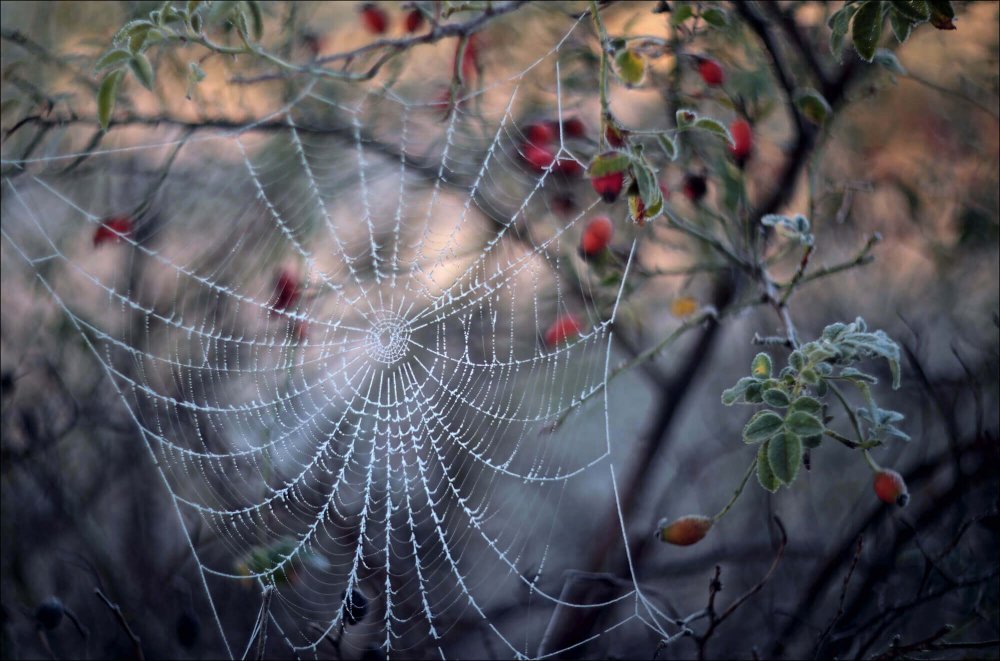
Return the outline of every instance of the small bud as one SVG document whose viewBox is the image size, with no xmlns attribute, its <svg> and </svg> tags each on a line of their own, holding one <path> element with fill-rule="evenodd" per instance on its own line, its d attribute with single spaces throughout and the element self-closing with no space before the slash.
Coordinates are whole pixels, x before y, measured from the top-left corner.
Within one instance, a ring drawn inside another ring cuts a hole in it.
<svg viewBox="0 0 1000 661">
<path fill-rule="evenodd" d="M 52 596 L 43 601 L 36 610 L 35 615 L 35 619 L 39 627 L 46 630 L 52 630 L 58 627 L 62 620 L 65 610 L 60 600 L 56 597 Z"/>
<path fill-rule="evenodd" d="M 590 180 L 595 191 L 608 203 L 613 203 L 621 193 L 624 181 L 624 172 L 613 172 L 594 177 Z"/>
<path fill-rule="evenodd" d="M 362 621 L 367 613 L 369 602 L 367 598 L 358 589 L 352 589 L 349 598 L 346 590 L 342 592 L 341 598 L 343 602 L 342 610 L 344 622 L 348 625 L 355 625 Z"/>
<path fill-rule="evenodd" d="M 693 545 L 704 538 L 713 525 L 713 520 L 709 517 L 698 515 L 687 515 L 669 523 L 664 518 L 658 525 L 657 538 L 666 543 L 681 546 Z"/>
<path fill-rule="evenodd" d="M 725 76 L 723 70 L 719 63 L 714 60 L 707 58 L 700 58 L 698 64 L 698 71 L 703 80 L 707 85 L 714 86 L 720 86 L 724 81 Z"/>
<path fill-rule="evenodd" d="M 888 469 L 882 469 L 875 473 L 873 485 L 875 491 L 879 499 L 888 504 L 894 504 L 902 507 L 906 506 L 909 500 L 909 495 L 905 482 L 902 477 L 898 472 Z"/>
<path fill-rule="evenodd" d="M 567 313 L 559 316 L 547 330 L 544 337 L 546 345 L 550 347 L 555 347 L 564 343 L 574 338 L 580 333 L 582 326 L 575 316 Z"/>
<path fill-rule="evenodd" d="M 588 223 L 581 238 L 580 250 L 586 256 L 591 257 L 600 253 L 606 249 L 612 239 L 614 227 L 610 219 L 604 216 L 597 216 Z"/>
</svg>

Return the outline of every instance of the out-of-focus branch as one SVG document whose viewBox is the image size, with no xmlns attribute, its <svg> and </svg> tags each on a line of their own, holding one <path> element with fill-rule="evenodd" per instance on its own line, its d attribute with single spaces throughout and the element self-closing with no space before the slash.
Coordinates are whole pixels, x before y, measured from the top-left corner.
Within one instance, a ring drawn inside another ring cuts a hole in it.
<svg viewBox="0 0 1000 661">
<path fill-rule="evenodd" d="M 103 592 L 100 588 L 95 588 L 94 593 L 107 607 L 112 613 L 132 643 L 135 656 L 139 661 L 143 661 L 144 657 L 140 639 L 130 626 L 125 618 L 119 605 L 111 601 Z"/>
</svg>

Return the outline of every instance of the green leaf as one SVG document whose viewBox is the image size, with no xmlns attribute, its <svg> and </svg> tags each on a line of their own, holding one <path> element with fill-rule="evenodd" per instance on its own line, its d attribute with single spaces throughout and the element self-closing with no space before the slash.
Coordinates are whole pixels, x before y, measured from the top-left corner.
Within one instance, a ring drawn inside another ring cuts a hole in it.
<svg viewBox="0 0 1000 661">
<path fill-rule="evenodd" d="M 701 12 L 701 18 L 710 25 L 717 28 L 723 28 L 728 24 L 727 15 L 724 10 L 718 7 L 708 7 Z"/>
<path fill-rule="evenodd" d="M 857 11 L 852 22 L 852 40 L 856 50 L 861 58 L 868 62 L 872 61 L 881 36 L 883 23 L 882 5 L 879 0 L 866 0 Z"/>
<path fill-rule="evenodd" d="M 148 89 L 152 91 L 155 75 L 149 60 L 142 53 L 135 53 L 129 62 L 129 66 L 139 82 Z"/>
<path fill-rule="evenodd" d="M 594 157 L 588 167 L 587 174 L 590 178 L 598 177 L 613 173 L 625 171 L 631 163 L 631 158 L 627 153 L 614 151 L 605 152 Z"/>
<path fill-rule="evenodd" d="M 802 443 L 805 448 L 813 449 L 819 447 L 823 439 L 823 435 L 818 435 L 803 437 L 800 439 Z"/>
<path fill-rule="evenodd" d="M 116 101 L 119 87 L 125 72 L 121 69 L 109 73 L 102 82 L 98 92 L 97 104 L 98 108 L 98 120 L 102 129 L 107 130 Z"/>
<path fill-rule="evenodd" d="M 777 388 L 773 389 L 765 390 L 762 396 L 765 403 L 771 406 L 781 408 L 789 406 L 789 396 L 783 391 Z"/>
<path fill-rule="evenodd" d="M 726 126 L 721 122 L 715 119 L 707 117 L 699 117 L 693 124 L 694 128 L 707 131 L 723 138 L 730 144 L 735 144 L 732 137 Z"/>
<path fill-rule="evenodd" d="M 894 12 L 907 19 L 911 22 L 921 22 L 930 19 L 930 8 L 926 0 L 891 0 L 891 6 Z"/>
<path fill-rule="evenodd" d="M 804 88 L 796 91 L 794 98 L 795 105 L 806 119 L 817 125 L 821 125 L 825 123 L 832 111 L 831 107 L 822 94 L 814 89 L 808 88 Z"/>
<path fill-rule="evenodd" d="M 104 54 L 98 61 L 95 66 L 95 71 L 100 71 L 123 64 L 132 57 L 132 53 L 125 49 L 114 49 Z"/>
<path fill-rule="evenodd" d="M 896 13 L 892 13 L 890 16 L 890 23 L 894 36 L 899 43 L 905 42 L 910 34 L 913 24 L 906 18 Z"/>
<path fill-rule="evenodd" d="M 830 45 L 831 53 L 840 60 L 843 51 L 845 38 L 849 28 L 851 19 L 857 9 L 857 5 L 847 5 L 831 15 L 827 22 L 828 26 L 831 30 Z"/>
<path fill-rule="evenodd" d="M 632 170 L 635 176 L 641 198 L 646 211 L 646 218 L 648 219 L 655 216 L 652 212 L 658 204 L 662 206 L 662 194 L 657 183 L 655 175 L 651 169 L 643 163 L 637 161 L 633 166 Z"/>
<path fill-rule="evenodd" d="M 825 428 L 823 422 L 816 416 L 801 410 L 795 410 L 789 412 L 784 421 L 785 428 L 790 432 L 801 437 L 822 434 Z"/>
<path fill-rule="evenodd" d="M 882 66 L 893 73 L 906 76 L 908 71 L 903 67 L 894 53 L 887 49 L 881 48 L 876 50 L 874 58 L 874 62 Z"/>
<path fill-rule="evenodd" d="M 615 61 L 618 74 L 625 83 L 630 86 L 634 86 L 640 84 L 645 76 L 646 66 L 646 60 L 631 49 L 622 49 L 615 55 Z"/>
<path fill-rule="evenodd" d="M 783 423 L 782 418 L 777 414 L 772 411 L 765 410 L 757 413 L 750 419 L 744 428 L 743 433 L 743 438 L 744 442 L 750 444 L 764 441 L 772 437 L 781 427 Z"/>
<path fill-rule="evenodd" d="M 800 374 L 803 381 L 808 384 L 814 386 L 818 384 L 820 379 L 818 375 L 815 370 L 811 369 L 804 369 Z"/>
<path fill-rule="evenodd" d="M 776 492 L 780 486 L 780 482 L 775 475 L 770 465 L 768 458 L 768 453 L 770 441 L 767 441 L 759 446 L 757 457 L 757 468 L 756 470 L 758 481 L 763 488 L 772 493 Z"/>
<path fill-rule="evenodd" d="M 796 477 L 801 464 L 803 447 L 799 437 L 794 434 L 786 432 L 782 434 L 778 434 L 770 440 L 768 444 L 767 457 L 769 465 L 775 477 L 784 484 L 791 484 Z"/>
<path fill-rule="evenodd" d="M 801 396 L 792 402 L 789 407 L 789 412 L 800 411 L 810 414 L 819 418 L 822 411 L 822 405 L 817 399 L 807 396 Z"/>
<path fill-rule="evenodd" d="M 673 27 L 679 25 L 689 18 L 693 17 L 694 13 L 692 6 L 688 4 L 675 3 L 670 22 Z"/>
<path fill-rule="evenodd" d="M 738 381 L 736 385 L 723 391 L 722 396 L 722 403 L 727 406 L 730 406 L 737 402 L 745 393 L 750 385 L 756 383 L 756 380 L 751 377 L 743 377 Z"/>
<path fill-rule="evenodd" d="M 930 14 L 930 22 L 936 28 L 944 30 L 952 30 L 956 29 L 952 20 L 956 16 L 950 0 L 929 0 Z"/>
<path fill-rule="evenodd" d="M 256 0 L 245 0 L 245 4 L 249 10 L 251 21 L 252 34 L 255 41 L 259 41 L 263 35 L 263 16 L 260 3 Z"/>
<path fill-rule="evenodd" d="M 772 373 L 772 362 L 770 357 L 767 353 L 761 352 L 753 358 L 751 365 L 751 373 L 754 377 L 763 379 L 770 378 Z"/>
<path fill-rule="evenodd" d="M 121 44 L 130 39 L 132 35 L 138 32 L 143 32 L 155 27 L 155 24 L 148 20 L 141 19 L 130 21 L 120 28 L 112 38 L 112 43 L 116 44 Z"/>
<path fill-rule="evenodd" d="M 661 133 L 657 135 L 659 143 L 669 159 L 672 161 L 676 160 L 678 153 L 676 144 L 671 136 L 666 133 Z"/>
</svg>

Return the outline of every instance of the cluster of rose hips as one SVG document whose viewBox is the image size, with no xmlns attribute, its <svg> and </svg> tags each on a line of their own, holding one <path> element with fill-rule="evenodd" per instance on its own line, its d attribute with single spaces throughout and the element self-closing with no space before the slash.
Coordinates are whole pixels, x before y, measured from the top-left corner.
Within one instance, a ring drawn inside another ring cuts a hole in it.
<svg viewBox="0 0 1000 661">
<path fill-rule="evenodd" d="M 568 176 L 574 176 L 580 174 L 583 169 L 577 161 L 567 158 L 556 159 L 560 126 L 565 137 L 570 138 L 582 138 L 586 136 L 586 127 L 578 117 L 571 117 L 560 123 L 552 120 L 540 121 L 529 125 L 524 129 L 525 140 L 522 146 L 522 156 L 526 163 L 534 170 L 540 172 L 552 167 L 553 171 Z"/>
<path fill-rule="evenodd" d="M 360 6 L 360 16 L 363 24 L 370 33 L 378 35 L 384 34 L 389 30 L 390 20 L 388 12 L 377 4 L 368 2 Z M 424 14 L 420 9 L 415 8 L 407 12 L 404 21 L 404 28 L 407 33 L 413 33 L 420 29 L 424 22 Z"/>
</svg>

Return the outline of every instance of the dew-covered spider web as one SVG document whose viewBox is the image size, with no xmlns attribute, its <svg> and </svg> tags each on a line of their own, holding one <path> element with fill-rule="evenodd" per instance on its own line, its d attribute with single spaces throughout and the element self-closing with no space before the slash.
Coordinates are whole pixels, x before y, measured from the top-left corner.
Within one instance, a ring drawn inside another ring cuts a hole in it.
<svg viewBox="0 0 1000 661">
<path fill-rule="evenodd" d="M 310 658 L 379 648 L 390 657 L 546 657 L 603 635 L 670 635 L 669 619 L 630 575 L 599 591 L 567 589 L 598 536 L 624 536 L 624 524 L 605 530 L 600 515 L 619 501 L 606 384 L 615 357 L 613 329 L 634 245 L 619 217 L 619 281 L 607 287 L 577 252 L 583 225 L 604 206 L 579 173 L 596 146 L 598 108 L 592 90 L 580 95 L 565 87 L 567 46 L 586 38 L 574 22 L 542 57 L 512 75 L 460 93 L 451 109 L 423 85 L 341 84 L 296 78 L 292 92 L 233 126 L 157 124 L 113 129 L 96 149 L 86 148 L 87 133 L 71 127 L 51 133 L 29 159 L 4 158 L 3 227 L 4 255 L 20 257 L 103 369 L 146 446 L 169 495 L 230 656 L 247 656 L 264 636 L 283 641 L 292 655 Z M 525 162 L 526 127 L 543 113 L 558 129 L 553 163 L 538 169 Z M 266 617 L 234 628 L 225 611 L 240 606 L 253 616 L 266 601 Z M 573 632 L 574 612 L 600 611 L 592 629 Z M 583 116 L 590 135 L 567 135 L 563 119 Z M 552 338 L 554 322 L 575 319 L 574 332 Z M 106 222 L 131 213 L 127 225 Z"/>
</svg>

